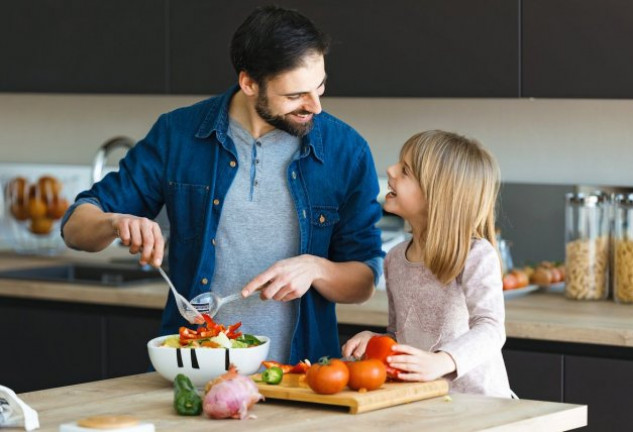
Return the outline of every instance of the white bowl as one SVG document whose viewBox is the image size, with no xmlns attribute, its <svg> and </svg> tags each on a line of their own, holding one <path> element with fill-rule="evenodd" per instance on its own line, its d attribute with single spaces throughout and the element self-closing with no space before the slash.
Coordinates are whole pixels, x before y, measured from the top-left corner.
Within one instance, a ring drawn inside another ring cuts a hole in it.
<svg viewBox="0 0 633 432">
<path fill-rule="evenodd" d="M 229 364 L 234 364 L 241 375 L 251 375 L 260 369 L 262 361 L 266 360 L 270 345 L 270 338 L 263 336 L 255 336 L 264 343 L 260 345 L 246 348 L 175 348 L 161 346 L 165 339 L 175 335 L 156 337 L 149 341 L 147 345 L 151 364 L 158 373 L 169 381 L 173 381 L 176 376 L 181 373 L 189 377 L 193 384 L 198 387 L 202 387 L 209 381 L 223 374 L 227 371 Z"/>
</svg>

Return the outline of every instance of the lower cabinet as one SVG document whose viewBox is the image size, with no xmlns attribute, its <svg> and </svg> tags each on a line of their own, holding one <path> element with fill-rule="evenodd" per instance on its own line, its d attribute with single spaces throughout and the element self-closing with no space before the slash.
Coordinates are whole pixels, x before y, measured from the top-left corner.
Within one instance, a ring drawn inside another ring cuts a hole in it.
<svg viewBox="0 0 633 432">
<path fill-rule="evenodd" d="M 631 389 L 633 385 L 633 360 L 600 358 L 570 355 L 565 357 L 565 402 L 588 405 L 588 426 L 578 430 L 587 431 L 628 431 L 633 430 L 633 393 Z"/>
<path fill-rule="evenodd" d="M 503 355 L 511 388 L 520 399 L 529 399 L 558 402 L 563 402 L 563 356 L 559 354 L 534 352 L 514 350 L 504 350 Z"/>
<path fill-rule="evenodd" d="M 0 351 L 0 384 L 8 387 L 19 393 L 144 372 L 148 370 L 150 365 L 146 347 L 147 341 L 158 335 L 161 311 L 156 310 L 21 299 L 5 298 L 0 297 L 0 328 L 2 332 L 2 347 Z"/>
<path fill-rule="evenodd" d="M 147 342 L 158 336 L 160 325 L 161 311 L 141 309 L 133 309 L 129 311 L 116 310 L 108 313 L 106 319 L 105 345 L 106 359 L 106 376 L 111 377 L 117 377 L 146 372 L 150 370 L 151 365 L 148 355 Z"/>
</svg>

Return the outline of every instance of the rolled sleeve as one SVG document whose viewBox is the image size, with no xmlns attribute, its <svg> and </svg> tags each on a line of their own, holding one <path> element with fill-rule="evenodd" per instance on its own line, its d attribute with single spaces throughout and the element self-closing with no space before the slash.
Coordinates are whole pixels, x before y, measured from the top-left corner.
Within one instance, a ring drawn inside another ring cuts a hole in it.
<svg viewBox="0 0 633 432">
<path fill-rule="evenodd" d="M 91 197 L 83 196 L 81 195 L 86 194 L 86 191 L 77 197 L 75 201 L 67 210 L 62 218 L 60 225 L 60 234 L 63 239 L 64 237 L 63 230 L 65 225 L 69 219 L 76 209 L 78 207 L 83 204 L 91 204 L 101 209 L 102 209 L 101 202 L 95 197 Z"/>
<path fill-rule="evenodd" d="M 382 274 L 383 265 L 384 259 L 381 257 L 375 257 L 364 261 L 364 264 L 370 267 L 374 275 L 374 285 L 377 285 Z"/>
</svg>

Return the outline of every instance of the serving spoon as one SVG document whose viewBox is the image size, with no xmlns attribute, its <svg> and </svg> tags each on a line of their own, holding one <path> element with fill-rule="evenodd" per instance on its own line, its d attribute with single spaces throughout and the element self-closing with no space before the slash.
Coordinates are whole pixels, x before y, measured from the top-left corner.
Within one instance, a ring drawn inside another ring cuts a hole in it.
<svg viewBox="0 0 633 432">
<path fill-rule="evenodd" d="M 194 324 L 199 324 L 204 323 L 204 319 L 199 310 L 194 307 L 187 299 L 178 292 L 169 277 L 161 267 L 157 267 L 158 271 L 168 284 L 174 296 L 177 307 L 180 313 L 189 323 Z"/>
<path fill-rule="evenodd" d="M 196 308 L 198 312 L 205 313 L 211 317 L 215 316 L 221 307 L 229 303 L 242 298 L 241 291 L 224 297 L 221 297 L 215 293 L 210 291 L 201 294 L 191 299 L 192 307 Z"/>
</svg>

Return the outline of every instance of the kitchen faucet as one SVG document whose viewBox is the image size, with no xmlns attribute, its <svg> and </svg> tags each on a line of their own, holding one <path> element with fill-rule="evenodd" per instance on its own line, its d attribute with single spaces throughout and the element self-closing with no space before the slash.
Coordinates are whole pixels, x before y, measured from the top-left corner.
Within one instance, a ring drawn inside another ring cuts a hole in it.
<svg viewBox="0 0 633 432">
<path fill-rule="evenodd" d="M 124 148 L 129 149 L 133 147 L 135 143 L 131 138 L 124 136 L 118 136 L 110 139 L 103 143 L 99 148 L 94 158 L 92 169 L 92 183 L 100 181 L 102 177 L 103 168 L 104 168 L 107 157 L 115 148 Z"/>
</svg>

